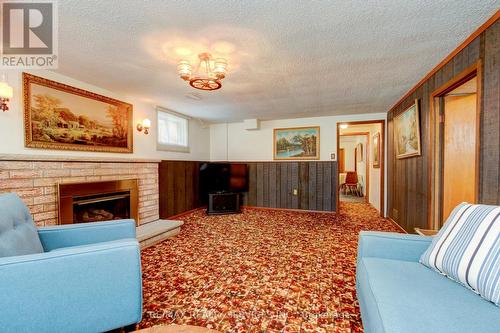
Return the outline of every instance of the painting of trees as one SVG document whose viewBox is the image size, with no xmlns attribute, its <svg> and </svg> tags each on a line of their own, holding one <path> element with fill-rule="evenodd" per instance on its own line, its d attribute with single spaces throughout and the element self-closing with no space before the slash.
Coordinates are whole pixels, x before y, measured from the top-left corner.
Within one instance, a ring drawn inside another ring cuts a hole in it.
<svg viewBox="0 0 500 333">
<path fill-rule="evenodd" d="M 127 110 L 122 108 L 113 106 L 109 106 L 107 110 L 107 116 L 112 119 L 113 127 L 113 135 L 117 137 L 122 139 L 126 137 L 128 128 L 128 123 Z"/>
<path fill-rule="evenodd" d="M 26 141 L 26 146 L 35 148 L 114 152 L 131 153 L 133 149 L 132 142 L 132 105 L 110 98 L 26 73 L 23 73 L 23 88 L 27 93 L 27 97 L 24 101 L 25 119 L 30 119 L 25 123 Z"/>
</svg>

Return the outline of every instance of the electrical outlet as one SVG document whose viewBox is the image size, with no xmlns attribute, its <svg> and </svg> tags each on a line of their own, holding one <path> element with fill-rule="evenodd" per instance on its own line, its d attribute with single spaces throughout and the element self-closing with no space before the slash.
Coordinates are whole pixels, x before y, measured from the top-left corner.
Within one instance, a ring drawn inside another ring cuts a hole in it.
<svg viewBox="0 0 500 333">
<path fill-rule="evenodd" d="M 296 196 L 298 195 L 298 189 L 293 189 L 293 195 Z"/>
</svg>

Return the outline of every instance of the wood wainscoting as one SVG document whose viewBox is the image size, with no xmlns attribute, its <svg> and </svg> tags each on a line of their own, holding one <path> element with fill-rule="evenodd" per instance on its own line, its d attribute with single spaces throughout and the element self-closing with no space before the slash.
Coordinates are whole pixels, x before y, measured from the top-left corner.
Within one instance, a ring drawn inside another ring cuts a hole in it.
<svg viewBox="0 0 500 333">
<path fill-rule="evenodd" d="M 249 191 L 243 194 L 243 205 L 247 206 L 304 210 L 315 211 L 336 211 L 337 205 L 337 163 L 333 161 L 292 161 L 274 161 L 270 162 L 237 162 L 249 164 Z M 159 168 L 159 186 L 160 218 L 165 219 L 202 206 L 199 194 L 199 167 L 202 162 L 194 161 L 161 161 Z"/>
<path fill-rule="evenodd" d="M 479 175 L 478 186 L 479 202 L 487 204 L 500 204 L 500 135 L 500 101 L 498 97 L 500 86 L 500 32 L 499 11 L 493 18 L 440 64 L 437 68 L 432 71 L 414 88 L 401 99 L 388 113 L 388 145 L 387 162 L 388 216 L 409 232 L 414 232 L 415 227 L 426 229 L 431 226 L 431 197 L 433 192 L 432 151 L 433 142 L 431 136 L 432 116 L 432 93 L 455 78 L 468 68 L 477 63 L 481 63 L 482 75 L 482 85 L 479 102 L 481 106 L 479 147 Z M 404 159 L 397 159 L 395 155 L 394 118 L 413 103 L 416 98 L 420 102 L 420 123 L 422 152 L 421 156 Z"/>
<path fill-rule="evenodd" d="M 249 168 L 249 191 L 244 197 L 244 205 L 260 207 L 295 209 L 315 211 L 336 211 L 337 205 L 337 162 L 331 161 L 301 162 L 248 162 Z"/>
<path fill-rule="evenodd" d="M 170 161 L 164 160 L 159 165 L 159 198 L 160 218 L 163 219 L 171 218 L 171 217 L 202 206 L 199 196 L 199 167 L 202 162 L 194 161 Z"/>
</svg>

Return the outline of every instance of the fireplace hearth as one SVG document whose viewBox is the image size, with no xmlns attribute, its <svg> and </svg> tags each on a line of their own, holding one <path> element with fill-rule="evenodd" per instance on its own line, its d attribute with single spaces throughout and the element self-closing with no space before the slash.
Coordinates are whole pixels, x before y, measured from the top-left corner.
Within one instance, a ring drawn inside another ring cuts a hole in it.
<svg viewBox="0 0 500 333">
<path fill-rule="evenodd" d="M 131 179 L 129 180 L 124 180 L 97 182 L 59 184 L 59 224 L 65 224 L 93 222 L 132 218 L 138 223 L 137 214 L 138 206 L 137 179 Z"/>
</svg>

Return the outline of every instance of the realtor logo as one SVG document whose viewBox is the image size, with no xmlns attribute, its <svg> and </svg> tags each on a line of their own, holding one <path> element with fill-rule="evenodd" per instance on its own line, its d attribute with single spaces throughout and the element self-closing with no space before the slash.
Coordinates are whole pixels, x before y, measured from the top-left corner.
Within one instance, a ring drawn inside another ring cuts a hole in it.
<svg viewBox="0 0 500 333">
<path fill-rule="evenodd" d="M 55 1 L 41 1 L 37 2 L 19 1 L 4 1 L 1 6 L 2 30 L 1 36 L 2 40 L 1 59 L 0 68 L 22 69 L 39 68 L 57 68 L 57 9 Z"/>
</svg>

